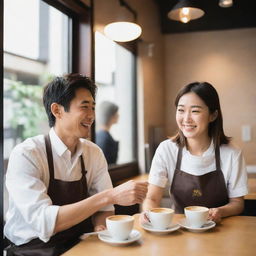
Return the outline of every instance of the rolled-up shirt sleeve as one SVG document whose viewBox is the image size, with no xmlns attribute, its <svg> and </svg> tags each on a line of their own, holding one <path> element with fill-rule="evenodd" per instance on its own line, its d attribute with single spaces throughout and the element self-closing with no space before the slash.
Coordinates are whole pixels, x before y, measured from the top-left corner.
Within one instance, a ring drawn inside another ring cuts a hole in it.
<svg viewBox="0 0 256 256">
<path fill-rule="evenodd" d="M 93 152 L 96 156 L 95 160 L 94 158 L 92 177 L 91 178 L 92 182 L 89 188 L 89 195 L 91 196 L 98 193 L 103 191 L 104 190 L 113 188 L 113 187 L 110 176 L 108 170 L 108 166 L 102 150 L 98 148 L 98 152 Z M 108 205 L 98 210 L 101 211 L 114 211 L 114 206 L 112 205 Z"/>
<path fill-rule="evenodd" d="M 156 151 L 152 161 L 148 182 L 151 184 L 164 188 L 166 185 L 168 180 L 167 167 L 166 161 L 164 158 L 165 152 L 162 144 L 160 144 Z"/>
<path fill-rule="evenodd" d="M 228 182 L 228 189 L 229 197 L 231 198 L 244 196 L 244 195 L 248 194 L 247 177 L 247 173 L 245 161 L 241 151 L 240 151 L 236 154 L 234 154 L 233 158 L 233 162 L 231 166 L 230 175 Z"/>
<path fill-rule="evenodd" d="M 47 188 L 45 184 L 42 180 L 42 173 L 39 158 L 34 155 L 37 152 L 31 151 L 23 151 L 18 146 L 12 153 L 10 157 L 6 179 L 6 187 L 12 200 L 12 206 L 8 214 L 7 218 L 16 215 L 16 217 L 21 219 L 24 224 L 27 223 L 36 235 L 34 235 L 46 243 L 53 234 L 56 220 L 59 208 L 59 206 L 53 205 L 51 200 L 47 193 Z M 20 229 L 12 229 L 11 226 L 12 225 L 9 221 L 9 228 L 7 228 L 7 235 L 13 231 L 14 233 L 10 235 L 15 237 L 15 231 Z"/>
</svg>

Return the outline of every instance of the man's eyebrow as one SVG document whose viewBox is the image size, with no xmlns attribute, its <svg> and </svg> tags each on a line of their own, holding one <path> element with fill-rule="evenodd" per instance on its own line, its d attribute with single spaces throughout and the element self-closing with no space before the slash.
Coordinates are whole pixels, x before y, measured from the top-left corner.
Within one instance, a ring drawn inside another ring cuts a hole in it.
<svg viewBox="0 0 256 256">
<path fill-rule="evenodd" d="M 80 103 L 82 104 L 88 104 L 93 103 L 91 104 L 96 105 L 96 102 L 95 101 L 91 101 L 85 100 Z"/>
</svg>

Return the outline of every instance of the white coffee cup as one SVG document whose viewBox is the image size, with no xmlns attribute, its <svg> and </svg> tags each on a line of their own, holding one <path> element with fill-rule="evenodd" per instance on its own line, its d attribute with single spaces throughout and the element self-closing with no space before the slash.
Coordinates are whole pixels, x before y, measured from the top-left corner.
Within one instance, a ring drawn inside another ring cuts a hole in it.
<svg viewBox="0 0 256 256">
<path fill-rule="evenodd" d="M 106 223 L 107 229 L 114 240 L 127 240 L 133 228 L 134 222 L 134 217 L 129 215 L 113 215 L 106 218 Z"/>
<path fill-rule="evenodd" d="M 189 206 L 184 208 L 184 212 L 189 226 L 193 228 L 199 228 L 203 226 L 207 221 L 207 220 L 209 213 L 209 208 L 200 206 Z"/>
<path fill-rule="evenodd" d="M 167 229 L 171 224 L 174 213 L 174 210 L 169 208 L 153 208 L 147 212 L 151 224 L 153 228 L 161 230 Z"/>
</svg>

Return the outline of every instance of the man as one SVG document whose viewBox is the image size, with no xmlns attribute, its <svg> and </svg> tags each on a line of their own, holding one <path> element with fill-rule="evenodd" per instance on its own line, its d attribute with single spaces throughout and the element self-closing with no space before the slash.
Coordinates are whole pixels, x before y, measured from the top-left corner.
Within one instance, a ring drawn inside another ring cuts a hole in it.
<svg viewBox="0 0 256 256">
<path fill-rule="evenodd" d="M 40 255 L 59 255 L 76 243 L 79 236 L 85 232 L 94 231 L 105 229 L 105 218 L 114 212 L 113 204 L 130 205 L 143 202 L 147 191 L 147 183 L 130 181 L 113 189 L 107 168 L 107 164 L 103 154 L 97 145 L 85 139 L 89 136 L 90 129 L 95 117 L 95 95 L 96 87 L 94 83 L 86 77 L 78 74 L 70 74 L 64 77 L 57 77 L 44 88 L 43 100 L 51 129 L 47 136 L 40 135 L 26 140 L 15 147 L 10 156 L 6 179 L 6 184 L 9 194 L 9 205 L 4 232 L 11 244 L 7 255 L 31 256 Z"/>
</svg>

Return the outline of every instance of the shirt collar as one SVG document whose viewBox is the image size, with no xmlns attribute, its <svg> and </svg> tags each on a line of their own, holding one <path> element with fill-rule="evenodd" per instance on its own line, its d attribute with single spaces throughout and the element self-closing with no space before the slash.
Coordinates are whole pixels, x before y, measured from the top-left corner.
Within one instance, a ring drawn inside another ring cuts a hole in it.
<svg viewBox="0 0 256 256">
<path fill-rule="evenodd" d="M 49 134 L 52 146 L 55 150 L 58 155 L 61 156 L 67 151 L 70 152 L 66 145 L 63 142 L 56 133 L 54 129 L 55 128 L 51 128 Z M 75 154 L 77 157 L 81 155 L 83 151 L 83 149 L 82 145 L 81 140 L 79 140 Z"/>
<path fill-rule="evenodd" d="M 69 149 L 67 147 L 58 136 L 55 131 L 54 128 L 51 128 L 49 134 L 52 146 L 58 155 L 61 156 Z"/>
<path fill-rule="evenodd" d="M 211 155 L 214 151 L 214 144 L 212 139 L 211 142 L 211 143 L 207 150 L 203 152 L 202 156 L 199 157 L 203 157 Z M 190 155 L 193 156 L 193 155 L 190 154 L 189 149 L 188 151 L 186 147 L 184 147 L 185 153 Z M 194 156 L 196 157 L 197 157 L 199 156 Z"/>
</svg>

